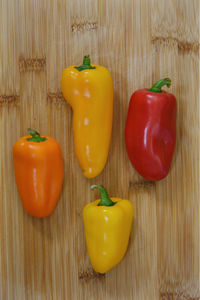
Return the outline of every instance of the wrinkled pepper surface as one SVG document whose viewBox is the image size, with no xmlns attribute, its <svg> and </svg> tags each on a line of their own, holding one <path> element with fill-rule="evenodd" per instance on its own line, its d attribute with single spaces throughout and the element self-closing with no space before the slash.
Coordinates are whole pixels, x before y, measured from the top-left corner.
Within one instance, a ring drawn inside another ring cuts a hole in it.
<svg viewBox="0 0 200 300">
<path fill-rule="evenodd" d="M 31 135 L 20 138 L 13 146 L 13 154 L 15 177 L 18 190 L 21 199 L 25 210 L 32 216 L 41 218 L 49 216 L 53 211 L 56 205 L 61 190 L 63 179 L 63 166 L 62 155 L 60 147 L 56 140 L 48 136 L 42 138 L 39 133 L 31 129 L 27 129 Z"/>
<path fill-rule="evenodd" d="M 95 185 L 90 188 L 98 188 L 101 193 L 101 199 L 95 201 L 86 205 L 83 211 L 83 218 L 87 248 L 92 266 L 97 273 L 105 273 L 117 265 L 123 258 L 126 252 L 130 235 L 133 216 L 133 204 L 128 200 L 117 198 L 109 198 L 108 194 L 104 187 Z"/>
<path fill-rule="evenodd" d="M 160 180 L 167 176 L 169 171 L 176 143 L 176 125 L 177 105 L 175 96 L 161 89 L 166 84 L 169 88 L 172 81 L 168 78 L 164 78 L 154 84 L 151 89 L 142 89 L 134 92 L 130 100 L 129 108 L 126 122 L 125 135 L 126 147 L 128 155 L 133 166 L 140 175 L 149 180 Z"/>
<path fill-rule="evenodd" d="M 71 106 L 73 110 L 73 128 L 75 152 L 78 161 L 84 173 L 84 176 L 88 178 L 93 178 L 100 174 L 106 163 L 108 155 L 112 128 L 113 112 L 113 84 L 111 75 L 105 67 L 97 65 L 91 65 L 89 56 L 84 56 L 83 63 L 80 67 L 74 66 L 70 66 L 63 71 L 61 81 L 62 90 L 64 97 Z"/>
</svg>

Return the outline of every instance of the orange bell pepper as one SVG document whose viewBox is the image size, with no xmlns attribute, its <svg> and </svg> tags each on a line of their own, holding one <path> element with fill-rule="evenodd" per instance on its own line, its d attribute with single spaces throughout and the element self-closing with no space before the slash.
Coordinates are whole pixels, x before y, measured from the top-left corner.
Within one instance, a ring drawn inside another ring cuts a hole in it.
<svg viewBox="0 0 200 300">
<path fill-rule="evenodd" d="M 25 136 L 19 139 L 13 146 L 13 154 L 15 177 L 18 190 L 20 196 L 25 210 L 32 216 L 42 218 L 50 215 L 53 211 L 56 205 L 61 190 L 63 179 L 63 166 L 62 155 L 60 147 L 56 140 L 50 137 L 41 137 L 39 133 L 34 130 L 28 129 L 30 136 Z"/>
</svg>

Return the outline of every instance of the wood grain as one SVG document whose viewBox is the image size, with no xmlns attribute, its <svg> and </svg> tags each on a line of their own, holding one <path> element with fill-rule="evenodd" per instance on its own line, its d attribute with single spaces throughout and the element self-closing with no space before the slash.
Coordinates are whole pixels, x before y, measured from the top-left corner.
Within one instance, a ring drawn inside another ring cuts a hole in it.
<svg viewBox="0 0 200 300">
<path fill-rule="evenodd" d="M 200 299 L 199 281 L 200 277 L 199 240 L 200 227 L 199 184 L 199 112 L 199 0 L 193 0 L 112 0 L 108 1 L 102 0 L 0 0 L 0 164 L 0 300 L 77 300 L 81 299 L 94 300 L 195 300 Z M 67 66 L 73 64 L 80 64 L 84 54 L 90 54 L 93 63 L 104 65 L 111 71 L 114 84 L 114 118 L 111 145 L 107 164 L 101 175 L 91 180 L 84 178 L 74 154 L 72 128 L 72 110 L 62 96 L 60 84 L 61 71 Z M 124 129 L 129 100 L 133 91 L 139 88 L 148 87 L 157 80 L 168 75 L 172 80 L 170 91 L 174 93 L 178 102 L 177 142 L 175 154 L 170 172 L 167 178 L 159 182 L 146 182 L 133 170 L 126 153 L 124 141 Z M 51 216 L 43 220 L 32 218 L 25 213 L 18 195 L 14 177 L 12 157 L 12 146 L 19 137 L 26 134 L 27 127 L 33 127 L 44 135 L 51 135 L 60 143 L 63 154 L 65 174 L 63 188 L 57 207 Z M 82 210 L 85 204 L 97 198 L 99 193 L 90 191 L 90 184 L 105 184 L 111 196 L 119 196 L 130 199 L 135 207 L 135 217 L 129 246 L 126 256 L 118 266 L 102 277 L 92 270 L 86 249 L 82 220 Z"/>
</svg>

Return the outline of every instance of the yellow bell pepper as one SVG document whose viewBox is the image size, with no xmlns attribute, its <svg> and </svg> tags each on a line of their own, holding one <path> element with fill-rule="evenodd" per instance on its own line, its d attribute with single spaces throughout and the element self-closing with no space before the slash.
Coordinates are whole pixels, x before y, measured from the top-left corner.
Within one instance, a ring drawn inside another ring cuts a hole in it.
<svg viewBox="0 0 200 300">
<path fill-rule="evenodd" d="M 62 90 L 64 97 L 71 106 L 73 110 L 73 128 L 75 152 L 76 156 L 81 167 L 84 172 L 84 176 L 88 178 L 93 178 L 100 174 L 106 164 L 109 148 L 112 128 L 113 110 L 113 84 L 111 75 L 105 67 L 97 65 L 90 65 L 90 60 L 89 56 L 84 56 L 83 63 L 80 67 L 70 66 L 63 71 L 61 81 Z"/>
<path fill-rule="evenodd" d="M 102 186 L 93 185 L 91 189 L 98 188 L 101 193 L 101 199 L 95 201 L 86 205 L 83 210 L 83 220 L 85 232 L 86 244 L 91 263 L 95 271 L 99 273 L 105 273 L 117 265 L 121 261 L 125 254 L 128 246 L 129 239 L 133 217 L 133 204 L 128 200 L 117 198 L 109 198 L 106 189 Z"/>
</svg>

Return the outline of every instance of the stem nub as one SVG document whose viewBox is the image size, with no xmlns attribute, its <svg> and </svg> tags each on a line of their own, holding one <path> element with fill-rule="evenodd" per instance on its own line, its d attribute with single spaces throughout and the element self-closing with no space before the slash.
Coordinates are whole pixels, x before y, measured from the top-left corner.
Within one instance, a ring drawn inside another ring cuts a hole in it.
<svg viewBox="0 0 200 300">
<path fill-rule="evenodd" d="M 78 71 L 82 71 L 88 69 L 95 69 L 97 68 L 93 66 L 92 67 L 90 63 L 90 59 L 89 55 L 85 55 L 87 56 L 84 56 L 83 60 L 83 64 L 81 66 L 75 67 Z"/>
</svg>

